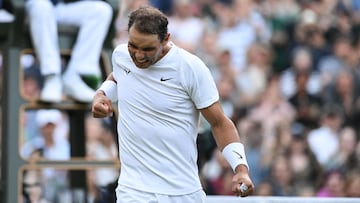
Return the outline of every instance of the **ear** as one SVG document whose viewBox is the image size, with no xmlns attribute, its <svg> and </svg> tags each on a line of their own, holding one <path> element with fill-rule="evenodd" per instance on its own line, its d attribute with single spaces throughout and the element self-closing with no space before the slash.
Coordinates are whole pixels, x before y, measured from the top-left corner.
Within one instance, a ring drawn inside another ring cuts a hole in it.
<svg viewBox="0 0 360 203">
<path fill-rule="evenodd" d="M 170 38 L 170 33 L 167 33 L 163 41 L 164 46 L 165 45 L 169 42 Z"/>
</svg>

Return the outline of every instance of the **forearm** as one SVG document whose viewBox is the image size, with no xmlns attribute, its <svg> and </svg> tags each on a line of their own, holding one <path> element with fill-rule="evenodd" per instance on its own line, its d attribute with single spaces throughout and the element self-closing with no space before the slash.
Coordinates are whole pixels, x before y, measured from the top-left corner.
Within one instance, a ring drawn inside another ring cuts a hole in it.
<svg viewBox="0 0 360 203">
<path fill-rule="evenodd" d="M 245 153 L 244 145 L 240 141 L 240 137 L 236 128 L 232 121 L 227 118 L 222 122 L 217 125 L 213 125 L 213 131 L 214 137 L 218 146 L 222 153 L 225 158 L 231 166 L 234 172 L 248 172 L 249 167 L 247 161 Z"/>
<path fill-rule="evenodd" d="M 214 137 L 215 140 L 219 149 L 222 151 L 224 147 L 231 143 L 236 142 L 240 142 L 240 138 L 237 130 L 235 126 L 232 121 L 228 118 L 225 118 L 223 122 L 220 122 L 212 126 L 212 130 Z"/>
</svg>

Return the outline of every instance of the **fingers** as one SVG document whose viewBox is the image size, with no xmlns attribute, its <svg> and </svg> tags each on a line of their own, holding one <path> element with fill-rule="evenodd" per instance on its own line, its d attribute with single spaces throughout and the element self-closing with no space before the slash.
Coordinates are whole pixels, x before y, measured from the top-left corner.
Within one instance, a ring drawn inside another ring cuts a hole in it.
<svg viewBox="0 0 360 203">
<path fill-rule="evenodd" d="M 108 104 L 104 103 L 100 103 L 98 104 L 93 106 L 92 111 L 94 117 L 97 118 L 101 118 L 109 116 L 112 116 L 113 112 L 113 109 L 111 105 L 109 106 Z"/>
<path fill-rule="evenodd" d="M 240 190 L 240 192 L 245 193 L 246 191 L 247 189 L 248 191 L 248 186 L 243 183 L 242 183 L 239 188 Z"/>
<path fill-rule="evenodd" d="M 100 97 L 95 99 L 94 100 L 92 108 L 93 117 L 97 118 L 101 118 L 109 116 L 112 116 L 113 112 L 113 107 L 111 102 L 108 98 L 104 97 Z"/>
</svg>

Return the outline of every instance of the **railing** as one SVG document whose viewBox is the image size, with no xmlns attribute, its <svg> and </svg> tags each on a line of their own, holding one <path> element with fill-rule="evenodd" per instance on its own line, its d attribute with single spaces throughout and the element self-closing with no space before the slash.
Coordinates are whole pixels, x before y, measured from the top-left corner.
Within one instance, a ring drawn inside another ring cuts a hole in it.
<svg viewBox="0 0 360 203">
<path fill-rule="evenodd" d="M 206 203 L 360 203 L 360 198 L 329 198 L 309 197 L 287 197 L 265 196 L 254 196 L 242 198 L 241 197 L 225 196 L 208 196 L 206 199 Z"/>
</svg>

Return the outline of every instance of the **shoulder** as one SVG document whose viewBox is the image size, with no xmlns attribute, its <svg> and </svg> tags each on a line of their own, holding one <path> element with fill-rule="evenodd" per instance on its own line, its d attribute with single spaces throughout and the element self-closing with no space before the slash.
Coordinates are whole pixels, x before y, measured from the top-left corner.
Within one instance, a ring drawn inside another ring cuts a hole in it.
<svg viewBox="0 0 360 203">
<path fill-rule="evenodd" d="M 181 61 L 183 65 L 188 67 L 193 68 L 206 67 L 205 63 L 197 56 L 194 54 L 184 49 L 177 47 L 175 47 L 177 53 L 175 54 L 181 57 L 176 57 L 179 61 L 180 59 L 183 61 Z"/>
<path fill-rule="evenodd" d="M 130 60 L 130 56 L 128 50 L 126 42 L 125 44 L 121 44 L 117 46 L 114 50 L 112 54 L 112 60 L 113 64 L 119 64 L 123 62 L 128 61 Z"/>
<path fill-rule="evenodd" d="M 116 46 L 112 54 L 114 56 L 124 56 L 124 57 L 129 55 L 127 45 L 127 43 L 122 43 L 124 44 L 118 44 L 120 45 Z"/>
</svg>

